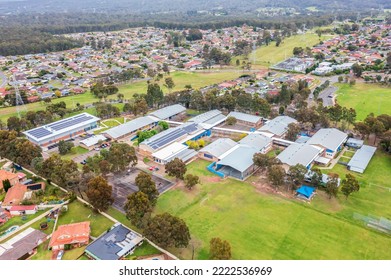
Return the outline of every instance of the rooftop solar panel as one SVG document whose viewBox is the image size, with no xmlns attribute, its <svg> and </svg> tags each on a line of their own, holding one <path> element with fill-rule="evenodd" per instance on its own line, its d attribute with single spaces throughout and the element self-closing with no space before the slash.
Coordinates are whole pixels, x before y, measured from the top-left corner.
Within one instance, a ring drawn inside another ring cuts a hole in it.
<svg viewBox="0 0 391 280">
<path fill-rule="evenodd" d="M 38 128 L 33 130 L 32 130 L 28 132 L 29 134 L 38 139 L 39 139 L 48 135 L 52 134 L 53 133 L 48 130 L 44 128 Z"/>
<path fill-rule="evenodd" d="M 52 129 L 56 131 L 64 129 L 72 126 L 79 123 L 87 121 L 93 119 L 92 117 L 88 116 L 81 116 L 81 117 L 69 120 L 67 122 L 59 123 L 61 124 L 56 124 L 52 126 L 50 126 Z"/>
<path fill-rule="evenodd" d="M 172 132 L 165 135 L 147 144 L 155 150 L 173 141 L 186 134 L 189 134 L 193 132 L 198 130 L 197 123 L 196 125 L 195 123 L 190 125 L 173 130 Z"/>
</svg>

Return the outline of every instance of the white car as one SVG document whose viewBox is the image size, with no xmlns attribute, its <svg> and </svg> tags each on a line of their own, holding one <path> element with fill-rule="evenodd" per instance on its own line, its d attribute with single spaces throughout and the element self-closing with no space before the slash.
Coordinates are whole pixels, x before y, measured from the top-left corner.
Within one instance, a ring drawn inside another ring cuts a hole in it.
<svg viewBox="0 0 391 280">
<path fill-rule="evenodd" d="M 64 252 L 64 250 L 60 250 L 58 254 L 56 259 L 59 260 L 61 260 L 63 256 Z"/>
</svg>

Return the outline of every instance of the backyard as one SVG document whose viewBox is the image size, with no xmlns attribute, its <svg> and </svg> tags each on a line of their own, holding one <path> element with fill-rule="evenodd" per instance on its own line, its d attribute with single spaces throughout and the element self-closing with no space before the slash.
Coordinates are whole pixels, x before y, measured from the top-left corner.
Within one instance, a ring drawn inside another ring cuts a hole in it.
<svg viewBox="0 0 391 280">
<path fill-rule="evenodd" d="M 391 246 L 391 239 L 384 235 L 366 228 L 354 222 L 350 215 L 354 211 L 369 211 L 373 214 L 385 216 L 390 212 L 389 205 L 390 191 L 385 198 L 386 190 L 373 188 L 371 198 L 362 199 L 367 195 L 365 191 L 352 195 L 347 202 L 343 197 L 338 203 L 344 204 L 334 210 L 336 214 L 327 209 L 321 210 L 328 200 L 314 201 L 312 205 L 274 195 L 258 192 L 250 183 L 227 179 L 222 182 L 211 174 L 205 169 L 209 162 L 199 160 L 188 165 L 188 173 L 200 175 L 202 183 L 190 192 L 183 189 L 174 189 L 167 192 L 159 198 L 156 211 L 158 213 L 167 211 L 184 219 L 189 226 L 196 252 L 196 259 L 208 259 L 209 240 L 215 236 L 230 241 L 234 259 L 391 259 L 391 252 L 381 249 Z M 191 245 L 187 248 L 172 251 L 181 257 L 187 259 L 191 258 Z M 385 171 L 386 165 L 381 170 L 368 168 L 369 178 Z M 384 164 L 389 164 L 389 158 L 380 157 L 380 161 Z M 370 210 L 374 204 L 378 207 L 375 211 Z M 247 181 L 257 180 L 254 176 Z"/>
<path fill-rule="evenodd" d="M 357 120 L 363 120 L 368 114 L 373 113 L 376 115 L 385 114 L 391 114 L 391 92 L 390 88 L 379 86 L 381 85 L 361 83 L 361 82 L 354 85 L 353 87 L 348 84 L 337 84 L 339 88 L 337 92 L 337 102 L 342 106 L 355 109 L 357 113 Z"/>
</svg>

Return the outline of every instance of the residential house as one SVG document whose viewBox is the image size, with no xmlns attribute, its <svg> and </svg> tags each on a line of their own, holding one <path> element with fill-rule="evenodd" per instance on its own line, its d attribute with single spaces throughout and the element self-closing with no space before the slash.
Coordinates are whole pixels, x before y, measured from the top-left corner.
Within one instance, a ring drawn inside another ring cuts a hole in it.
<svg viewBox="0 0 391 280">
<path fill-rule="evenodd" d="M 20 180 L 18 174 L 13 173 L 5 170 L 0 169 L 0 190 L 4 189 L 3 188 L 3 181 L 8 180 L 10 180 L 9 181 L 11 185 L 12 186 L 16 185 Z"/>
<path fill-rule="evenodd" d="M 90 228 L 90 221 L 86 222 L 83 222 L 63 225 L 59 226 L 55 232 L 53 233 L 49 244 L 49 248 L 53 250 L 60 250 L 65 249 L 68 247 L 80 247 L 88 244 L 89 242 L 91 229 Z"/>
</svg>

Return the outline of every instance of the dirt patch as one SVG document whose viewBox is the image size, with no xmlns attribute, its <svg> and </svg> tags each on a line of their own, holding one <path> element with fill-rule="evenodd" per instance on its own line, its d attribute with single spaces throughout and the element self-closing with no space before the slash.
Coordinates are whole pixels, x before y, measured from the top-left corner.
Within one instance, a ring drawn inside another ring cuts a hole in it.
<svg viewBox="0 0 391 280">
<path fill-rule="evenodd" d="M 290 199 L 294 198 L 294 194 L 279 190 L 270 185 L 267 180 L 266 176 L 260 176 L 256 178 L 260 178 L 257 180 L 253 180 L 250 182 L 255 188 L 257 192 L 269 194 L 274 194 L 282 196 Z"/>
<path fill-rule="evenodd" d="M 211 183 L 215 183 L 220 182 L 224 179 L 222 179 L 218 177 L 207 177 L 203 179 L 205 181 Z"/>
</svg>

